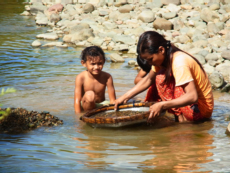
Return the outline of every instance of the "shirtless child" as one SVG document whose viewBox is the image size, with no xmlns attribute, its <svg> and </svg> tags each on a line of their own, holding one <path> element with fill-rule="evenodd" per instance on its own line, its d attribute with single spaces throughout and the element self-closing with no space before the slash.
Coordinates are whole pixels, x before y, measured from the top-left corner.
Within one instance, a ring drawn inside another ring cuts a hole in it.
<svg viewBox="0 0 230 173">
<path fill-rule="evenodd" d="M 85 111 L 91 110 L 99 106 L 103 105 L 104 102 L 105 104 L 105 91 L 107 86 L 110 102 L 106 103 L 108 104 L 109 103 L 113 104 L 116 98 L 113 82 L 112 76 L 108 73 L 102 71 L 103 66 L 105 62 L 105 56 L 103 51 L 100 47 L 96 46 L 92 46 L 84 49 L 81 54 L 81 62 L 84 67 L 88 70 L 82 72 L 76 77 L 75 84 L 74 103 L 75 113 L 80 113 L 83 107 L 84 112 Z"/>
</svg>

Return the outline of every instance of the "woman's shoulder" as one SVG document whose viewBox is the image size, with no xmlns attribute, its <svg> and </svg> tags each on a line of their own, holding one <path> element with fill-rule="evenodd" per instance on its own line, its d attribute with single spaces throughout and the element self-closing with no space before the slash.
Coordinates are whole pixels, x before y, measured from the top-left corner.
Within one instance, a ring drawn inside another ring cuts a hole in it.
<svg viewBox="0 0 230 173">
<path fill-rule="evenodd" d="M 190 63 L 191 59 L 192 61 L 193 59 L 190 55 L 186 53 L 181 51 L 178 51 L 174 53 L 173 56 L 173 62 L 171 63 L 175 64 L 179 65 L 179 64 L 183 65 L 184 64 Z"/>
</svg>

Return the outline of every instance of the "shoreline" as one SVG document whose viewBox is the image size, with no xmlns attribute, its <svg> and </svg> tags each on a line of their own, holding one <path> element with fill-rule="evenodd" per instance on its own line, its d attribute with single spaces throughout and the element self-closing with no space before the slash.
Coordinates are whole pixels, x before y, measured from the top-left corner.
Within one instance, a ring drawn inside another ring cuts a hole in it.
<svg viewBox="0 0 230 173">
<path fill-rule="evenodd" d="M 29 16 L 35 16 L 36 25 L 50 27 L 46 33 L 42 33 L 36 36 L 36 40 L 31 45 L 36 48 L 55 47 L 65 48 L 72 47 L 85 47 L 94 45 L 99 46 L 105 51 L 116 51 L 121 52 L 125 51 L 129 54 L 135 55 L 137 42 L 139 35 L 148 30 L 156 31 L 164 35 L 167 40 L 171 40 L 172 43 L 181 49 L 193 55 L 203 66 L 214 89 L 221 89 L 222 92 L 229 92 L 230 90 L 230 32 L 230 8 L 228 4 L 216 3 L 197 3 L 175 4 L 171 3 L 167 4 L 148 2 L 139 3 L 139 2 L 132 3 L 124 2 L 110 3 L 103 1 L 94 1 L 94 3 L 79 3 L 71 4 L 66 1 L 66 3 L 43 3 L 34 1 L 28 2 L 25 6 L 25 11 L 20 15 Z M 122 56 L 122 53 L 112 53 L 110 56 L 111 62 L 124 62 L 125 56 Z M 134 61 L 127 63 L 132 66 L 137 66 L 137 62 Z"/>
</svg>

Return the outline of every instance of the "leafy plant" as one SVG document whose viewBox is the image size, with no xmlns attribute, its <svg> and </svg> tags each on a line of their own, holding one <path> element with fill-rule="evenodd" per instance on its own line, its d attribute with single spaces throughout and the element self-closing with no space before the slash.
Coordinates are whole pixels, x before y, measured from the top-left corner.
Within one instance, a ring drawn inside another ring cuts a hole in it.
<svg viewBox="0 0 230 173">
<path fill-rule="evenodd" d="M 0 110 L 0 116 L 1 114 L 0 119 L 1 120 L 2 120 L 6 117 L 11 113 L 11 109 L 9 108 L 8 108 L 5 110 L 4 111 Z M 16 92 L 16 89 L 12 88 L 7 88 L 6 91 L 3 87 L 0 94 L 0 96 L 3 96 L 5 94 L 12 93 Z M 3 105 L 1 104 L 0 104 L 1 107 Z"/>
</svg>

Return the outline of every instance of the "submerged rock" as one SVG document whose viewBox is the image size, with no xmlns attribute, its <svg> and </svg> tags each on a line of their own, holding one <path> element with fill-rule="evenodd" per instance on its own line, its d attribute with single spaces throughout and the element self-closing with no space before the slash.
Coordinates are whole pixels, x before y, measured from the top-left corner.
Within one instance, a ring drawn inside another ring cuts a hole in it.
<svg viewBox="0 0 230 173">
<path fill-rule="evenodd" d="M 29 111 L 25 109 L 21 108 L 11 108 L 9 112 L 9 108 L 5 109 L 2 109 L 0 108 L 1 111 L 7 111 L 8 113 L 6 116 L 4 113 L 0 114 L 0 132 L 7 133 L 16 133 L 23 132 L 37 128 L 43 126 L 56 126 L 61 125 L 63 124 L 63 120 L 61 120 L 57 117 L 50 114 L 49 112 L 45 111 L 38 113 L 40 112 L 34 111 Z"/>
</svg>

